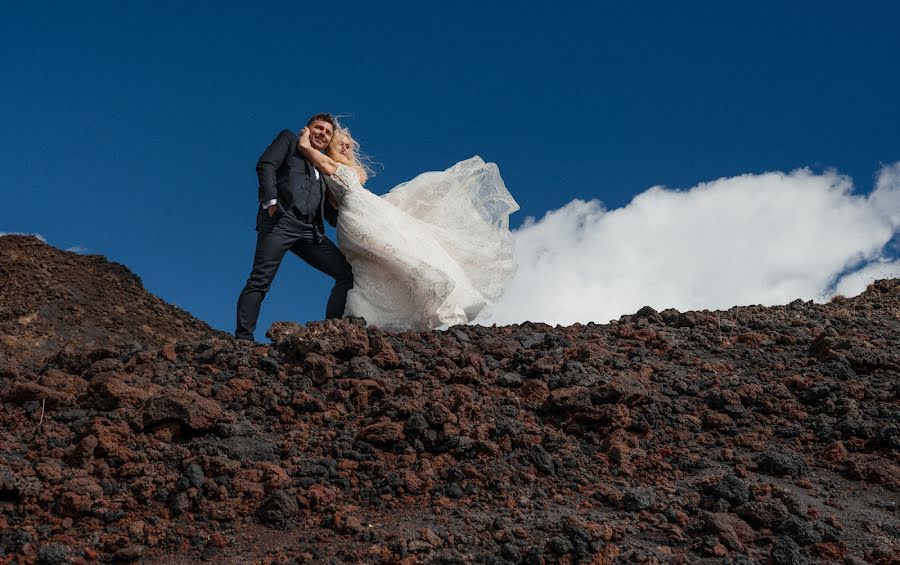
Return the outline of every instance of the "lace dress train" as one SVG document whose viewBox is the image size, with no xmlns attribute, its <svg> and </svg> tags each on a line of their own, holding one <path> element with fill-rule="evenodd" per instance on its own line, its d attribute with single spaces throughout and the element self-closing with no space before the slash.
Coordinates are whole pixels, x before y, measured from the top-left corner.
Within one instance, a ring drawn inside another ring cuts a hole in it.
<svg viewBox="0 0 900 565">
<path fill-rule="evenodd" d="M 370 324 L 387 329 L 429 329 L 471 322 L 498 300 L 515 271 L 512 238 L 508 228 L 508 215 L 519 208 L 507 190 L 495 165 L 475 156 L 442 172 L 425 173 L 379 197 L 362 187 L 356 172 L 341 164 L 333 176 L 340 186 L 334 195 L 340 204 L 337 226 L 338 244 L 353 268 L 355 286 L 348 294 L 345 316 L 362 316 Z"/>
</svg>

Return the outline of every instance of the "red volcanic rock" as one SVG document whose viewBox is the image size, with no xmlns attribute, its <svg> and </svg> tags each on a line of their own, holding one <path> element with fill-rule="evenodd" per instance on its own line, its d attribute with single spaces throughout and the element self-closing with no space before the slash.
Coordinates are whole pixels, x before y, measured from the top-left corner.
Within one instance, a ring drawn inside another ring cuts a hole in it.
<svg viewBox="0 0 900 565">
<path fill-rule="evenodd" d="M 115 374 L 106 374 L 92 379 L 90 385 L 90 391 L 98 408 L 109 410 L 114 409 L 124 404 L 135 406 L 139 405 L 153 396 L 159 391 L 160 387 L 154 384 L 145 382 L 142 386 L 134 386 L 127 384 Z"/>
<path fill-rule="evenodd" d="M 395 443 L 404 439 L 404 427 L 402 423 L 389 421 L 387 422 L 382 422 L 370 425 L 361 429 L 357 435 L 358 439 L 377 445 L 387 445 Z"/>
<path fill-rule="evenodd" d="M 13 402 L 22 402 L 30 400 L 35 400 L 46 401 L 51 407 L 62 406 L 72 406 L 78 401 L 74 395 L 48 387 L 39 384 L 35 382 L 15 382 L 8 390 L 3 393 L 3 398 Z"/>
<path fill-rule="evenodd" d="M 161 423 L 175 421 L 195 431 L 204 431 L 214 426 L 222 418 L 223 410 L 217 402 L 203 397 L 192 391 L 172 390 L 167 390 L 146 401 L 141 407 L 138 416 L 139 425 L 145 430 Z"/>
<path fill-rule="evenodd" d="M 595 402 L 616 403 L 621 403 L 627 405 L 633 405 L 642 401 L 648 396 L 649 392 L 639 376 L 632 374 L 624 374 L 613 377 L 610 382 L 594 387 L 590 393 Z"/>
<path fill-rule="evenodd" d="M 133 435 L 127 423 L 121 420 L 112 420 L 102 417 L 95 417 L 87 428 L 87 432 L 97 439 L 95 455 L 102 457 L 111 456 L 123 461 L 129 460 L 133 455 L 128 446 L 133 439 Z"/>
<path fill-rule="evenodd" d="M 414 563 L 421 562 L 603 563 L 622 562 L 890 562 L 898 552 L 895 502 L 900 484 L 897 383 L 900 379 L 900 281 L 879 281 L 859 297 L 822 304 L 738 307 L 725 312 L 640 311 L 608 325 L 557 327 L 533 323 L 502 327 L 467 326 L 428 332 L 386 332 L 354 320 L 273 325 L 271 346 L 231 340 L 144 292 L 133 274 L 100 258 L 69 255 L 28 238 L 0 238 L 0 272 L 21 282 L 0 289 L 0 562 L 91 560 Z M 36 306 L 29 295 L 37 287 L 44 302 Z"/>
<path fill-rule="evenodd" d="M 519 394 L 525 402 L 537 405 L 543 404 L 549 395 L 549 390 L 547 384 L 543 381 L 539 379 L 527 379 L 522 385 L 519 390 Z"/>
<path fill-rule="evenodd" d="M 743 520 L 734 514 L 730 513 L 718 513 L 702 512 L 701 517 L 705 526 L 711 530 L 722 542 L 729 550 L 741 552 L 745 550 L 745 544 L 754 542 L 756 538 L 756 534 L 752 527 Z"/>
<path fill-rule="evenodd" d="M 312 485 L 306 492 L 304 497 L 308 502 L 309 508 L 325 509 L 331 507 L 338 497 L 338 491 L 334 488 L 321 485 Z"/>
<path fill-rule="evenodd" d="M 378 367 L 382 369 L 392 369 L 397 367 L 400 363 L 400 359 L 388 339 L 380 332 L 376 330 L 372 330 L 370 336 L 371 358 L 373 363 Z"/>
<path fill-rule="evenodd" d="M 775 499 L 767 499 L 765 500 L 745 503 L 736 509 L 736 513 L 741 517 L 753 525 L 760 528 L 773 528 L 788 518 L 789 514 L 788 510 L 782 501 Z"/>
<path fill-rule="evenodd" d="M 0 237 L 0 332 L 0 369 L 12 362 L 32 366 L 65 348 L 73 351 L 126 346 L 136 342 L 156 347 L 182 339 L 194 339 L 214 333 L 211 328 L 182 310 L 166 303 L 143 288 L 140 279 L 123 266 L 96 255 L 80 255 L 59 250 L 31 236 L 6 235 Z"/>
<path fill-rule="evenodd" d="M 88 382 L 84 379 L 78 376 L 69 374 L 59 370 L 51 368 L 41 376 L 38 382 L 42 386 L 63 394 L 69 395 L 78 399 L 84 396 L 88 388 Z"/>
<path fill-rule="evenodd" d="M 551 392 L 545 402 L 545 408 L 549 410 L 553 410 L 565 412 L 589 410 L 593 408 L 590 391 L 587 387 L 578 386 L 566 388 L 558 389 Z"/>
<path fill-rule="evenodd" d="M 283 322 L 276 322 L 266 334 L 276 346 L 287 352 L 302 355 L 313 353 L 343 357 L 368 354 L 370 347 L 369 340 L 364 327 L 335 320 L 326 320 L 321 322 L 310 322 L 305 327 L 298 324 Z"/>
<path fill-rule="evenodd" d="M 104 492 L 97 480 L 92 477 L 82 476 L 70 480 L 60 487 L 58 497 L 58 507 L 61 515 L 71 517 L 78 517 L 87 514 L 104 499 Z"/>
</svg>

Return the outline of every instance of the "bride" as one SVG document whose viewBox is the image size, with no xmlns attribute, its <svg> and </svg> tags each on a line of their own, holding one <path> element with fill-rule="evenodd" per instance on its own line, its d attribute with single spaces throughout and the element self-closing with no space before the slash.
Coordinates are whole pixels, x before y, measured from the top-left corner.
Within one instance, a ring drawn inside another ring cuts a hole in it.
<svg viewBox="0 0 900 565">
<path fill-rule="evenodd" d="M 337 243 L 353 269 L 354 287 L 348 293 L 345 316 L 361 316 L 370 324 L 387 329 L 431 329 L 470 322 L 499 299 L 516 269 L 513 259 L 513 241 L 508 228 L 508 215 L 519 208 L 502 181 L 497 166 L 476 156 L 461 162 L 442 172 L 428 172 L 396 187 L 381 198 L 364 188 L 368 175 L 359 158 L 359 146 L 347 129 L 339 127 L 324 154 L 313 148 L 309 141 L 309 129 L 300 131 L 299 150 L 316 168 L 336 181 L 327 195 L 339 212 L 337 223 Z"/>
</svg>

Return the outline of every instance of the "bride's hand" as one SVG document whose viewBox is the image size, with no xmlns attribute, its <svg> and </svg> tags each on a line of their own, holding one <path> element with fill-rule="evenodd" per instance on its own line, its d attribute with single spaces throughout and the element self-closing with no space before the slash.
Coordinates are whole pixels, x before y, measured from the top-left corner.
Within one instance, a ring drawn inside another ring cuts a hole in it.
<svg viewBox="0 0 900 565">
<path fill-rule="evenodd" d="M 311 149 L 311 145 L 309 139 L 310 132 L 308 127 L 305 127 L 300 130 L 300 132 L 298 144 L 299 148 L 304 149 Z"/>
</svg>

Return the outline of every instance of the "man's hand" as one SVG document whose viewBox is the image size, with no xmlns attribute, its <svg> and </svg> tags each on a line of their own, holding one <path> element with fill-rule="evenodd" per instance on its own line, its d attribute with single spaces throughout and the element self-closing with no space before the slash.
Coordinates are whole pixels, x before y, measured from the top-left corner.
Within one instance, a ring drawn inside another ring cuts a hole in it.
<svg viewBox="0 0 900 565">
<path fill-rule="evenodd" d="M 274 216 L 274 215 L 277 210 L 277 204 L 269 207 L 267 210 L 270 218 Z"/>
<path fill-rule="evenodd" d="M 310 131 L 308 127 L 303 127 L 300 131 L 298 144 L 300 148 L 311 149 L 311 146 L 309 138 L 310 134 Z"/>
</svg>

